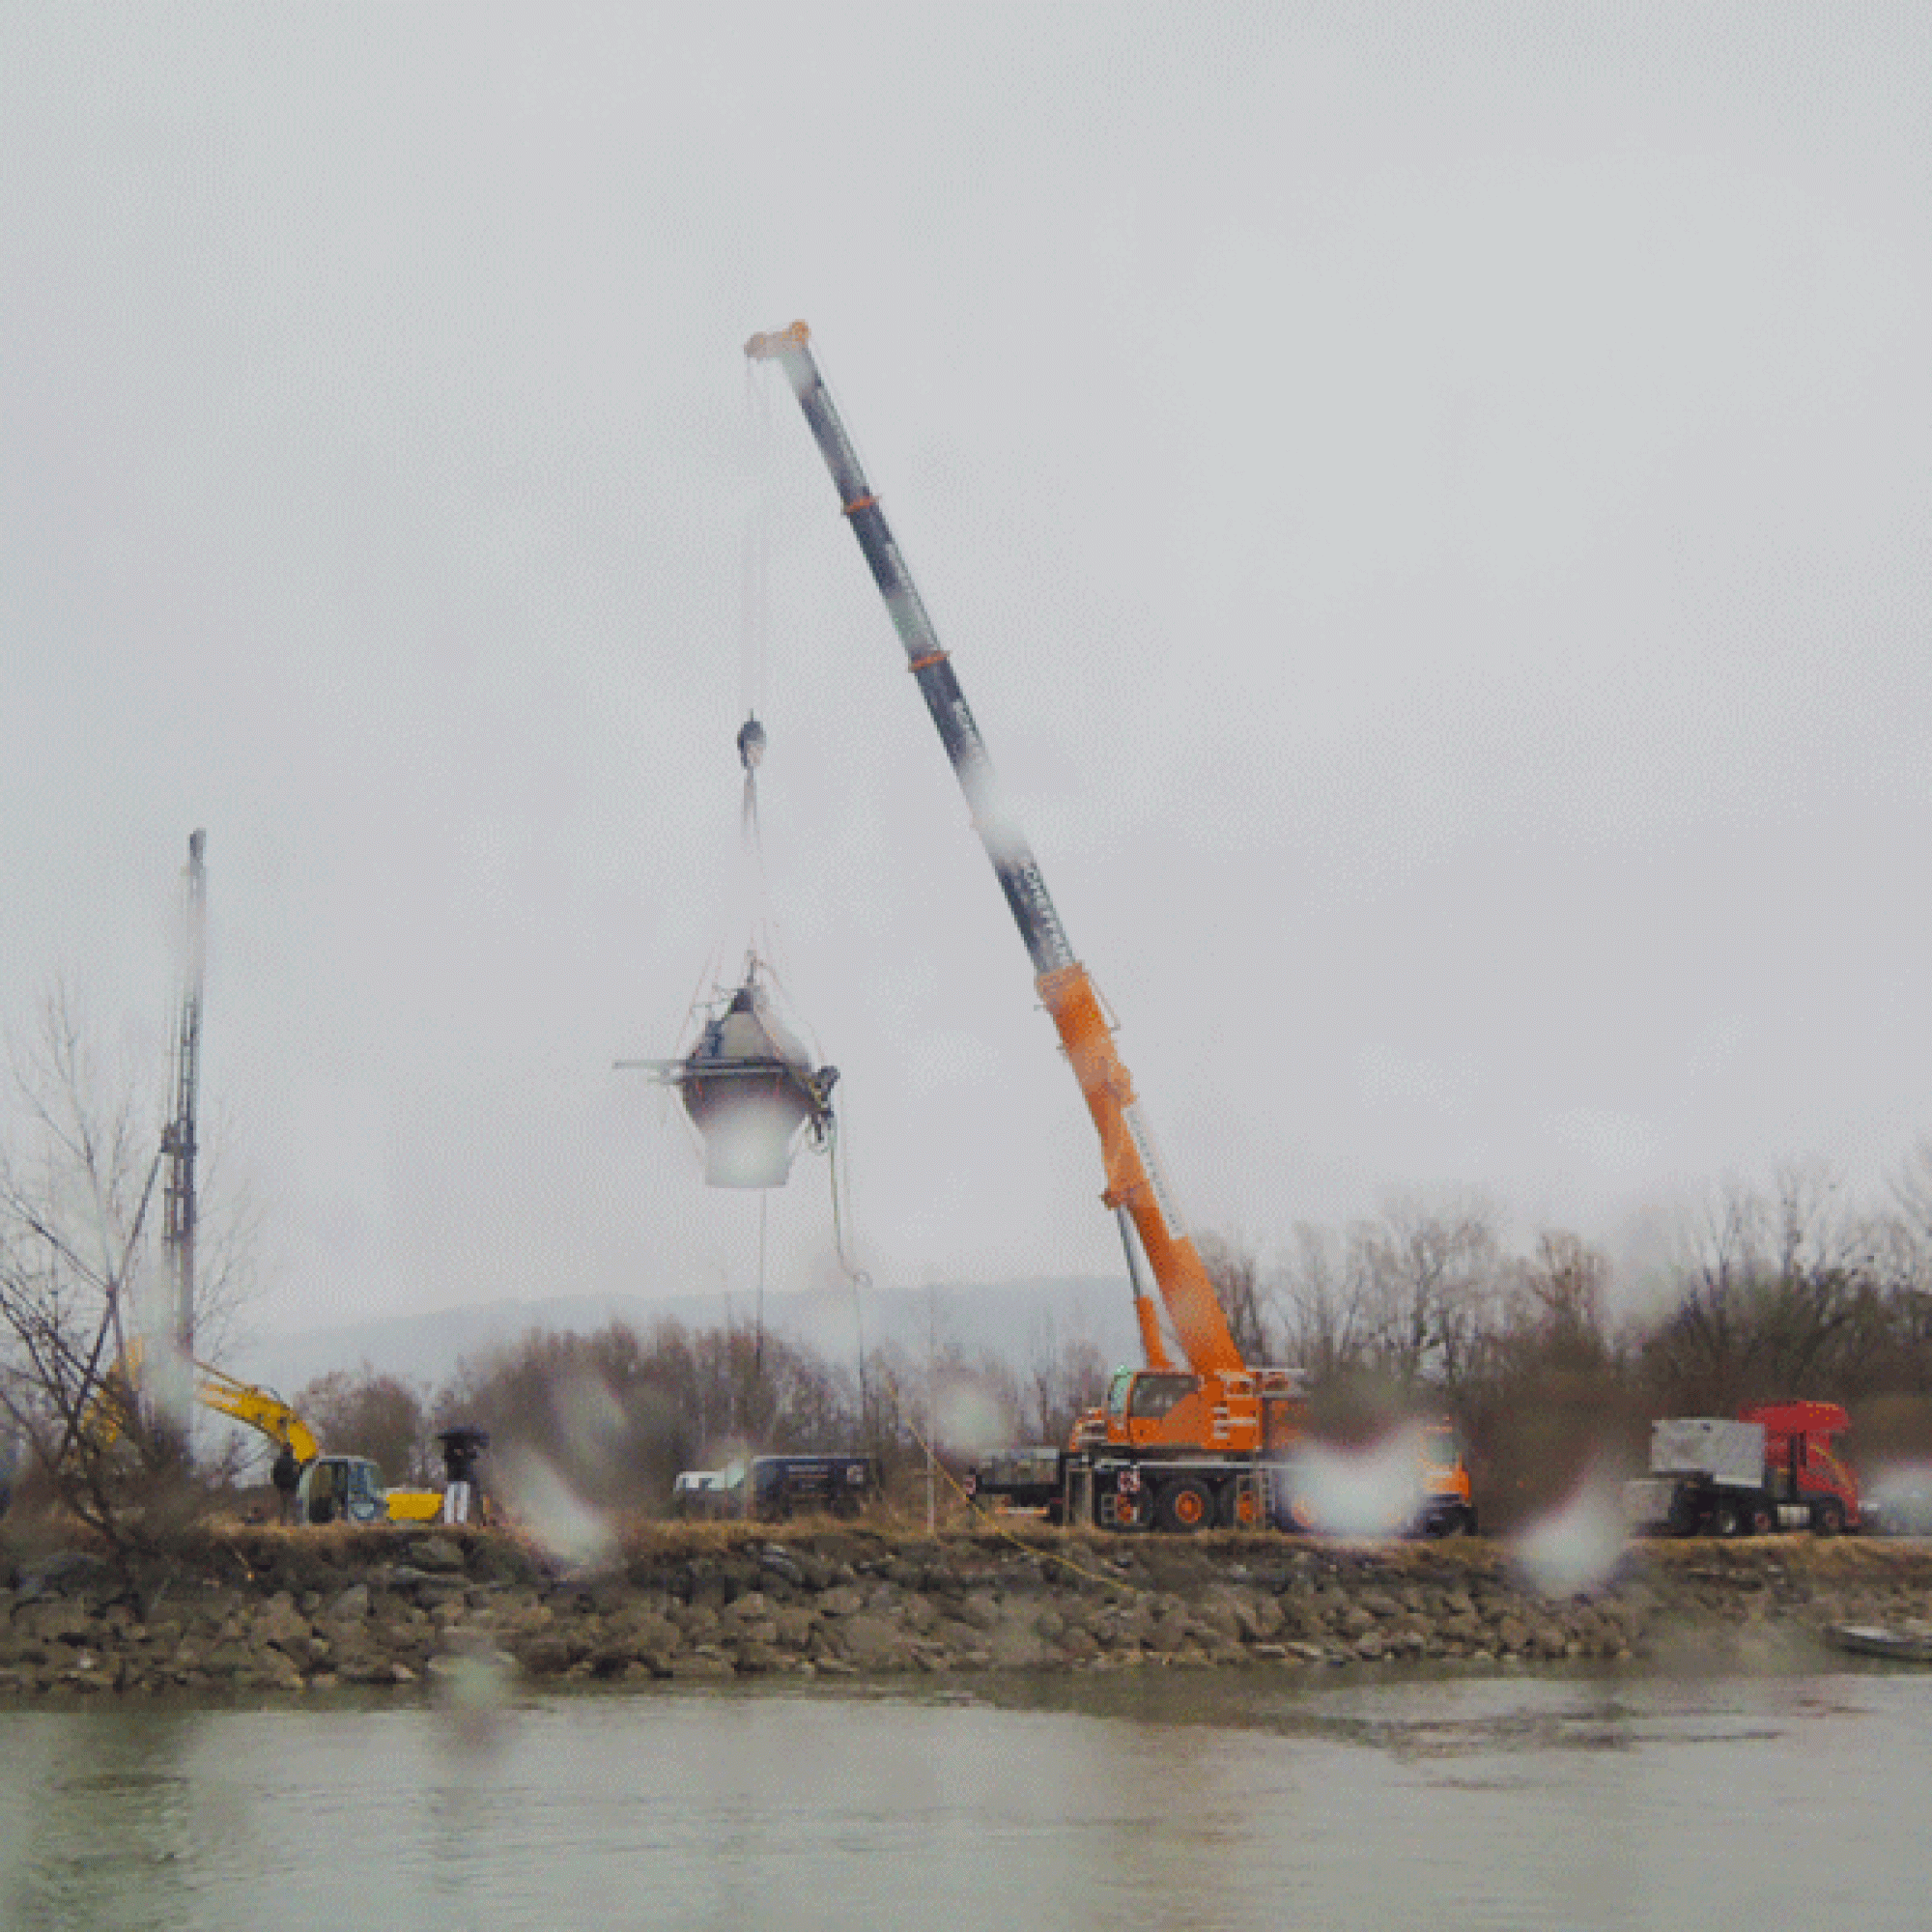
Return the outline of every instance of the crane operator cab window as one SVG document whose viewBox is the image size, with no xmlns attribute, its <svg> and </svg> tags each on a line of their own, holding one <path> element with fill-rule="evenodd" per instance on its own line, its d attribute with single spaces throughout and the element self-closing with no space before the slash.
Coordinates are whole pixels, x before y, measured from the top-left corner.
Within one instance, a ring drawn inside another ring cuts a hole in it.
<svg viewBox="0 0 1932 1932">
<path fill-rule="evenodd" d="M 1196 1380 L 1190 1376 L 1144 1373 L 1133 1377 L 1129 1412 L 1133 1419 L 1153 1421 L 1165 1418 L 1183 1399 L 1195 1392 Z"/>
</svg>

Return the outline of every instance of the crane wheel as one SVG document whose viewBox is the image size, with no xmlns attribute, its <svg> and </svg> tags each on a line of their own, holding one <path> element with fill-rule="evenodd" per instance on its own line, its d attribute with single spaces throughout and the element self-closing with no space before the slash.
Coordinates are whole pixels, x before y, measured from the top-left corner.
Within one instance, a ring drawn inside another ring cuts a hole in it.
<svg viewBox="0 0 1932 1932">
<path fill-rule="evenodd" d="M 1229 1484 L 1223 1492 L 1217 1515 L 1221 1526 L 1245 1530 L 1257 1529 L 1261 1526 L 1263 1512 L 1260 1498 L 1252 1483 L 1237 1480 Z"/>
<path fill-rule="evenodd" d="M 1155 1519 L 1160 1527 L 1172 1532 L 1191 1533 L 1212 1525 L 1215 1519 L 1214 1495 L 1207 1483 L 1195 1477 L 1183 1476 L 1164 1486 L 1156 1502 Z"/>
</svg>

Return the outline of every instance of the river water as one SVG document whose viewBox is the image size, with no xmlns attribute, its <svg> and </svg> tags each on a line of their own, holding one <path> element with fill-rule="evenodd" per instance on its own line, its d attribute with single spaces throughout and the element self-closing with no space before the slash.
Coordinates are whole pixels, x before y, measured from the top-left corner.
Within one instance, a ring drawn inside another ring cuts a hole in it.
<svg viewBox="0 0 1932 1932">
<path fill-rule="evenodd" d="M 849 1928 L 1375 1928 L 1375 1932 L 1597 1928 L 1867 1932 L 1932 1925 L 1932 1673 L 1873 1670 L 1689 1681 L 1631 1675 L 1406 1679 L 1173 1671 L 904 1690 L 732 1689 L 461 1701 L 460 1707 L 320 1705 L 264 1711 L 106 1707 L 0 1714 L 0 1922 L 9 1928 L 474 1932 L 583 1927 Z"/>
</svg>

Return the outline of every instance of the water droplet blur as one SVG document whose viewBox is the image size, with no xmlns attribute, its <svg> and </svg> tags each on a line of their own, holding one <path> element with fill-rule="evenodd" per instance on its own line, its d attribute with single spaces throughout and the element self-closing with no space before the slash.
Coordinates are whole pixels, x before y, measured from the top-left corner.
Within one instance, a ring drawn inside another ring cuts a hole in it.
<svg viewBox="0 0 1932 1932">
<path fill-rule="evenodd" d="M 1008 1415 L 997 1395 L 975 1378 L 940 1378 L 933 1393 L 933 1428 L 937 1445 L 945 1450 L 973 1457 L 986 1456 L 1008 1445 L 1010 1430 Z"/>
<path fill-rule="evenodd" d="M 603 1513 L 584 1501 L 547 1459 L 526 1450 L 504 1455 L 500 1483 L 512 1516 L 526 1534 L 550 1555 L 574 1568 L 594 1569 L 611 1561 L 617 1549 L 616 1530 Z"/>
<path fill-rule="evenodd" d="M 449 1652 L 431 1661 L 429 1674 L 435 1704 L 443 1720 L 442 1735 L 455 1749 L 467 1755 L 481 1756 L 493 1753 L 501 1745 L 501 1716 L 509 1702 L 515 1668 L 514 1660 L 497 1648 L 484 1634 L 454 1635 Z"/>
<path fill-rule="evenodd" d="M 1380 1438 L 1360 1449 L 1311 1440 L 1293 1459 L 1291 1477 L 1293 1511 L 1301 1526 L 1339 1536 L 1377 1537 L 1406 1532 L 1419 1517 L 1424 1503 L 1423 1433 L 1411 1427 Z"/>
<path fill-rule="evenodd" d="M 1623 1552 L 1627 1537 L 1618 1486 L 1600 1468 L 1588 1473 L 1574 1494 L 1554 1511 L 1533 1521 L 1515 1541 L 1510 1551 L 1513 1562 L 1532 1586 L 1548 1596 L 1571 1596 L 1606 1583 Z"/>
</svg>

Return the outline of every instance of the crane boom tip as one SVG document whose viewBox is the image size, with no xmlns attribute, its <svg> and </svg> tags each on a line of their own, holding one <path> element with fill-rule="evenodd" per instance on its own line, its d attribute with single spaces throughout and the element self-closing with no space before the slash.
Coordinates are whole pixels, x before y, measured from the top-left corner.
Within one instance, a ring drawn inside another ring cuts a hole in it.
<svg viewBox="0 0 1932 1932">
<path fill-rule="evenodd" d="M 767 359 L 781 354 L 788 349 L 804 348 L 810 339 L 809 326 L 801 319 L 786 328 L 753 335 L 745 346 L 746 356 L 754 359 Z"/>
</svg>

